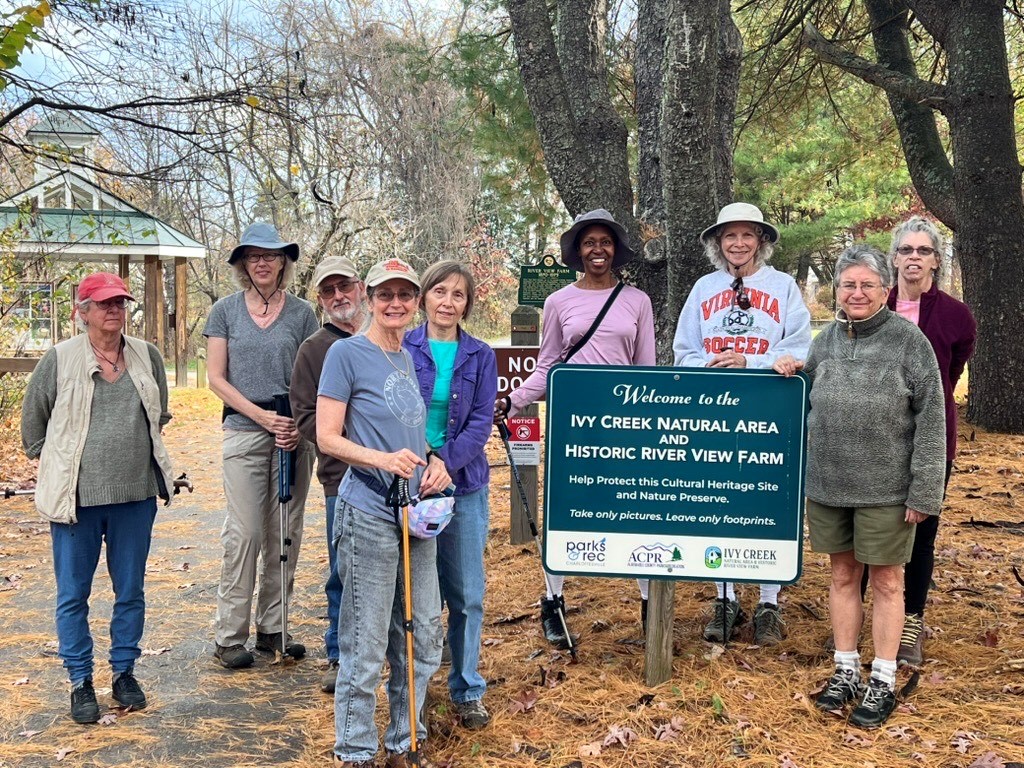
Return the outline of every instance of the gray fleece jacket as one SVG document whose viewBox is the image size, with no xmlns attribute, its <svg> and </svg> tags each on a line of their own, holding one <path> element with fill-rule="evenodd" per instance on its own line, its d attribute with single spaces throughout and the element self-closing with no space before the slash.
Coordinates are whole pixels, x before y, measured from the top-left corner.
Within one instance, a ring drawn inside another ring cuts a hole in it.
<svg viewBox="0 0 1024 768">
<path fill-rule="evenodd" d="M 812 341 L 804 370 L 811 379 L 806 496 L 820 504 L 837 507 L 884 506 L 902 504 L 919 512 L 936 515 L 941 511 L 945 465 L 945 416 L 942 384 L 933 348 L 919 328 L 885 307 L 866 321 L 849 322 L 842 314 Z"/>
</svg>

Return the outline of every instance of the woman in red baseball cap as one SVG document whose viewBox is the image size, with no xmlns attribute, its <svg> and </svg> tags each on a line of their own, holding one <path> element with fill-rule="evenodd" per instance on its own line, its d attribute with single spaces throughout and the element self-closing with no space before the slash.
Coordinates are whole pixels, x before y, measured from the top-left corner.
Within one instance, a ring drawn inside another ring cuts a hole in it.
<svg viewBox="0 0 1024 768">
<path fill-rule="evenodd" d="M 56 345 L 43 356 L 30 378 L 22 410 L 22 442 L 28 457 L 40 459 L 35 501 L 41 516 L 50 521 L 56 586 L 56 623 L 60 654 L 72 685 L 71 716 L 76 723 L 94 723 L 101 718 L 93 684 L 93 644 L 88 621 L 90 592 L 103 541 L 115 599 L 111 615 L 109 660 L 113 671 L 112 698 L 122 706 L 141 710 L 147 701 L 134 675 L 134 663 L 140 657 L 145 615 L 144 578 L 158 496 L 169 503 L 173 482 L 171 464 L 160 433 L 170 418 L 164 360 L 155 345 L 123 334 L 127 301 L 134 301 L 122 278 L 102 271 L 87 276 L 79 285 L 74 315 L 83 333 Z"/>
</svg>

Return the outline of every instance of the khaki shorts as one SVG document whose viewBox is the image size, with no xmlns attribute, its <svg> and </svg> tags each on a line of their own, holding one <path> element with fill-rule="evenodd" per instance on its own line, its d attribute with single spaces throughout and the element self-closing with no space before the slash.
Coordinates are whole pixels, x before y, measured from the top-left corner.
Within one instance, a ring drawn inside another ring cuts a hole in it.
<svg viewBox="0 0 1024 768">
<path fill-rule="evenodd" d="M 911 559 L 916 526 L 905 521 L 906 506 L 896 505 L 873 507 L 829 507 L 807 499 L 806 511 L 810 532 L 811 547 L 814 551 L 832 554 L 853 550 L 858 562 L 871 565 L 894 565 L 907 563 Z"/>
</svg>

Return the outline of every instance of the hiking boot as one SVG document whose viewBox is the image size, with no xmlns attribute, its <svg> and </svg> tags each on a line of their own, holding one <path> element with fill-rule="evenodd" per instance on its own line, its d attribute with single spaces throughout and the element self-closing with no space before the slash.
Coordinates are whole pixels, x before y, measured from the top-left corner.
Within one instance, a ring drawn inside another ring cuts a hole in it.
<svg viewBox="0 0 1024 768">
<path fill-rule="evenodd" d="M 112 683 L 112 697 L 123 707 L 138 710 L 144 709 L 147 704 L 146 697 L 133 673 L 133 670 L 128 670 L 119 674 Z"/>
<path fill-rule="evenodd" d="M 336 691 L 336 683 L 339 666 L 338 660 L 329 660 L 328 666 L 321 679 L 320 689 L 323 693 L 332 694 Z"/>
<path fill-rule="evenodd" d="M 490 721 L 490 716 L 483 704 L 481 700 L 473 700 L 469 701 L 454 703 L 455 710 L 459 716 L 462 726 L 469 730 L 478 730 L 484 728 Z"/>
<path fill-rule="evenodd" d="M 897 655 L 897 661 L 899 665 L 907 665 L 918 669 L 923 663 L 923 651 L 924 629 L 923 618 L 915 614 L 905 614 L 905 622 Z"/>
<path fill-rule="evenodd" d="M 241 644 L 237 644 L 225 647 L 218 644 L 215 650 L 215 656 L 223 667 L 230 669 L 238 669 L 252 666 L 254 662 L 254 656 Z"/>
<path fill-rule="evenodd" d="M 875 677 L 871 677 L 866 687 L 862 701 L 852 712 L 849 721 L 852 724 L 865 729 L 876 729 L 885 723 L 895 708 L 897 703 L 895 691 L 887 684 Z"/>
<path fill-rule="evenodd" d="M 256 637 L 255 650 L 262 652 L 272 654 L 276 656 L 281 650 L 281 633 L 269 633 L 257 632 Z M 294 659 L 300 659 L 304 657 L 306 653 L 306 647 L 300 643 L 293 642 L 292 636 L 288 634 L 283 655 L 289 656 Z"/>
<path fill-rule="evenodd" d="M 82 684 L 72 690 L 70 711 L 72 719 L 77 723 L 82 724 L 97 723 L 100 717 L 98 704 L 91 679 L 86 679 Z"/>
<path fill-rule="evenodd" d="M 415 765 L 408 756 L 408 753 L 401 753 L 387 752 L 384 768 L 407 768 Z M 437 768 L 437 765 L 423 754 L 422 745 L 417 749 L 418 764 L 419 768 Z"/>
<path fill-rule="evenodd" d="M 864 687 L 858 670 L 837 667 L 828 682 L 824 690 L 819 694 L 815 703 L 818 709 L 828 712 L 834 712 L 842 710 L 846 703 L 856 699 L 862 695 Z"/>
<path fill-rule="evenodd" d="M 565 650 L 570 647 L 569 639 L 566 637 L 559 611 L 564 619 L 565 609 L 564 597 L 560 595 L 551 599 L 541 598 L 541 620 L 545 636 L 548 642 L 560 649 Z M 574 646 L 578 639 L 578 635 L 570 635 Z"/>
<path fill-rule="evenodd" d="M 784 624 L 778 606 L 770 603 L 761 603 L 756 606 L 754 617 L 754 644 L 763 647 L 776 645 L 783 640 Z"/>
<path fill-rule="evenodd" d="M 337 754 L 333 754 L 333 768 L 376 768 L 376 764 L 374 760 L 364 761 L 350 761 L 342 760 Z"/>
<path fill-rule="evenodd" d="M 717 598 L 714 604 L 714 609 L 711 620 L 704 629 L 703 636 L 706 641 L 719 643 L 723 643 L 735 633 L 737 627 L 744 622 L 746 617 L 737 601 L 726 598 Z"/>
<path fill-rule="evenodd" d="M 452 657 L 451 648 L 446 635 L 445 635 L 443 639 L 441 662 L 442 665 L 450 665 L 452 661 Z"/>
</svg>

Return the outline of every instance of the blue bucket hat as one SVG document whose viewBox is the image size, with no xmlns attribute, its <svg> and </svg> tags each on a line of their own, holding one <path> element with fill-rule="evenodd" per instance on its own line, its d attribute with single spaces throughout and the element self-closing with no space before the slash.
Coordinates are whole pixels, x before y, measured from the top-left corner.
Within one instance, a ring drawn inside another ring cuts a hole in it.
<svg viewBox="0 0 1024 768">
<path fill-rule="evenodd" d="M 229 264 L 233 264 L 243 256 L 245 248 L 252 246 L 272 250 L 281 250 L 294 262 L 298 260 L 299 254 L 299 246 L 295 242 L 282 242 L 276 229 L 272 224 L 265 222 L 252 222 L 244 231 L 239 243 L 232 251 L 229 257 Z"/>
</svg>

